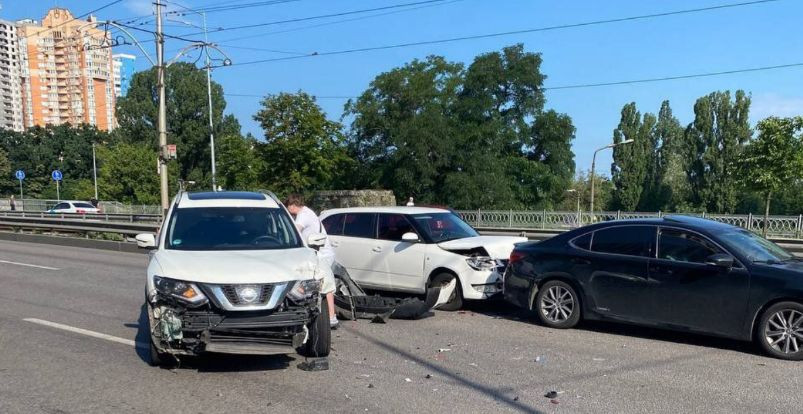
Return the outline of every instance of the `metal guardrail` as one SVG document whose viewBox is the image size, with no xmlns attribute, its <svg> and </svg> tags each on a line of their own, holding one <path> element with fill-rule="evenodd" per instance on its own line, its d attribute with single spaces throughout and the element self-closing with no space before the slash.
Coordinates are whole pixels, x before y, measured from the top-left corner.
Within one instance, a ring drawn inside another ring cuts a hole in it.
<svg viewBox="0 0 803 414">
<path fill-rule="evenodd" d="M 85 235 L 89 233 L 110 233 L 131 236 L 142 233 L 155 233 L 159 227 L 159 222 L 153 222 L 145 223 L 141 222 L 82 219 L 53 217 L 49 216 L 41 217 L 28 217 L 4 215 L 0 215 L 0 228 L 10 229 L 15 232 L 19 232 L 23 230 L 34 230 L 52 233 L 76 233 Z"/>
<path fill-rule="evenodd" d="M 162 220 L 162 215 L 140 214 L 83 213 L 81 214 L 65 213 L 49 213 L 45 211 L 32 212 L 18 211 L 0 211 L 0 218 L 6 217 L 21 218 L 51 218 L 65 220 L 69 220 L 119 222 L 129 222 L 133 223 L 137 222 L 158 223 Z"/>
<path fill-rule="evenodd" d="M 598 222 L 625 219 L 659 218 L 670 214 L 692 216 L 709 219 L 733 225 L 757 232 L 762 231 L 764 224 L 764 216 L 749 214 L 741 215 L 710 214 L 702 213 L 629 212 L 599 212 L 592 214 L 588 212 L 543 211 L 489 210 L 463 210 L 457 212 L 467 222 L 477 228 L 521 229 L 528 230 L 567 230 Z M 789 239 L 803 239 L 803 215 L 795 216 L 768 216 L 768 236 Z"/>
</svg>

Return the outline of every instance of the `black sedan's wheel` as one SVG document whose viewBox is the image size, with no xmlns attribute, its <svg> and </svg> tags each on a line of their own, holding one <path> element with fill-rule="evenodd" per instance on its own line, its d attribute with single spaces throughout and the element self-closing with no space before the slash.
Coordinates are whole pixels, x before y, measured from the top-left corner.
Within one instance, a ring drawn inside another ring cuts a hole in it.
<svg viewBox="0 0 803 414">
<path fill-rule="evenodd" d="M 756 339 L 764 351 L 771 356 L 782 359 L 791 360 L 803 360 L 803 304 L 792 302 L 782 302 L 769 307 L 761 317 L 756 335 Z"/>
<path fill-rule="evenodd" d="M 579 322 L 581 314 L 580 304 L 577 293 L 569 284 L 561 281 L 550 281 L 541 286 L 537 294 L 533 305 L 533 309 L 536 313 L 539 320 L 545 325 L 553 328 L 564 329 L 573 327 Z"/>
</svg>

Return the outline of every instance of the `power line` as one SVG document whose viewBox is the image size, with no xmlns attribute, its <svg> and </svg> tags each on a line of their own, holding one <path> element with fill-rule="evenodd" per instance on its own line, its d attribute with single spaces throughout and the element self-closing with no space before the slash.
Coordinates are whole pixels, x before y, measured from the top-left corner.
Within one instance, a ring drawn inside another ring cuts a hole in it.
<svg viewBox="0 0 803 414">
<path fill-rule="evenodd" d="M 362 20 L 389 15 L 394 14 L 403 13 L 420 9 L 450 4 L 466 0 L 452 0 L 442 3 L 432 4 L 428 4 L 410 8 L 374 14 L 368 16 L 364 16 L 339 20 L 323 23 L 275 31 L 226 39 L 222 40 L 222 42 L 227 42 L 268 36 L 278 34 L 298 31 L 327 26 L 348 22 Z"/>
<path fill-rule="evenodd" d="M 267 6 L 300 1 L 301 0 L 273 0 L 269 1 L 256 2 L 252 3 L 226 6 L 221 5 L 191 9 L 200 12 L 211 13 L 229 11 L 251 8 Z M 184 15 L 184 12 L 173 10 L 164 14 Z"/>
<path fill-rule="evenodd" d="M 171 35 L 163 33 L 163 37 L 167 38 L 184 41 L 194 43 L 203 43 L 202 41 L 174 35 Z M 116 22 L 115 23 L 128 29 L 143 32 L 152 34 L 156 34 L 156 32 L 151 30 L 143 29 L 139 27 L 133 26 L 128 25 Z M 139 43 L 146 43 L 146 41 L 143 41 Z"/>
<path fill-rule="evenodd" d="M 803 67 L 803 62 L 768 66 L 736 69 L 720 71 L 660 77 L 635 79 L 597 83 L 591 83 L 573 84 L 554 86 L 549 86 L 540 88 L 545 91 L 593 88 L 598 87 L 657 82 L 707 77 L 773 70 L 799 67 Z M 354 99 L 359 98 L 354 96 L 317 96 L 317 98 L 324 99 Z M 239 97 L 264 97 L 264 95 L 248 94 L 225 93 L 226 96 Z"/>
<path fill-rule="evenodd" d="M 284 20 L 230 27 L 228 28 L 219 28 L 216 30 L 209 32 L 211 33 L 246 29 L 260 27 L 289 23 L 291 23 L 342 16 L 379 11 L 425 4 L 436 3 L 442 2 L 446 0 L 426 0 L 411 3 L 399 4 L 375 8 L 348 11 L 323 15 L 311 16 Z M 192 35 L 203 34 L 203 32 L 199 33 L 189 33 L 185 35 Z"/>
<path fill-rule="evenodd" d="M 462 41 L 530 33 L 550 31 L 631 21 L 651 19 L 661 17 L 694 13 L 759 4 L 776 2 L 781 0 L 756 0 L 752 1 L 719 5 L 701 8 L 688 9 L 666 12 L 584 22 L 518 30 L 485 34 L 464 36 L 451 38 L 413 42 L 389 45 L 320 52 L 314 52 L 307 55 L 257 60 L 235 63 L 230 66 L 240 66 L 288 60 L 301 59 L 316 56 L 330 56 L 399 48 L 426 45 L 438 44 Z"/>
</svg>

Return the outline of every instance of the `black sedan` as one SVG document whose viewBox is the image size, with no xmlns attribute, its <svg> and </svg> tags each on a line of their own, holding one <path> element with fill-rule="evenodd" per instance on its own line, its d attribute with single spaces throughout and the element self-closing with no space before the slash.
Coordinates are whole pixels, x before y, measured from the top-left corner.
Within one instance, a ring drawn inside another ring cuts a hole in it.
<svg viewBox="0 0 803 414">
<path fill-rule="evenodd" d="M 582 319 L 604 319 L 747 340 L 755 340 L 766 353 L 779 359 L 803 360 L 803 262 L 773 243 L 744 229 L 708 220 L 679 216 L 671 216 L 667 218 L 605 222 L 570 231 L 541 242 L 520 244 L 512 252 L 504 280 L 504 298 L 520 307 L 533 310 L 544 325 L 555 328 L 572 328 Z"/>
</svg>

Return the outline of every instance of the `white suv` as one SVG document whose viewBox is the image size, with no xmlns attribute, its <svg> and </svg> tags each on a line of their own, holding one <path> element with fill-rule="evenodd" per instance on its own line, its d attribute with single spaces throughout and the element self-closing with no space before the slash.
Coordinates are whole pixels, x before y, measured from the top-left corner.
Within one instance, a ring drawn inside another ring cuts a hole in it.
<svg viewBox="0 0 803 414">
<path fill-rule="evenodd" d="M 240 192 L 179 193 L 170 209 L 157 238 L 152 234 L 137 235 L 138 246 L 153 249 L 147 271 L 146 302 L 150 326 L 151 363 L 156 366 L 167 362 L 167 355 L 194 355 L 204 352 L 255 354 L 274 354 L 298 352 L 311 356 L 327 356 L 330 348 L 330 330 L 328 308 L 320 305 L 318 259 L 314 247 L 321 247 L 326 237 L 319 234 L 311 235 L 305 246 L 288 212 L 272 194 Z"/>
<path fill-rule="evenodd" d="M 444 310 L 458 310 L 462 305 L 463 299 L 484 299 L 501 292 L 501 280 L 510 254 L 516 243 L 527 241 L 525 237 L 481 236 L 456 214 L 447 209 L 415 207 L 361 207 L 327 210 L 321 214 L 322 221 L 336 254 L 337 261 L 348 270 L 351 276 L 362 288 L 423 294 L 431 286 L 444 286 L 456 279 L 459 284 L 447 303 L 438 308 Z"/>
</svg>

